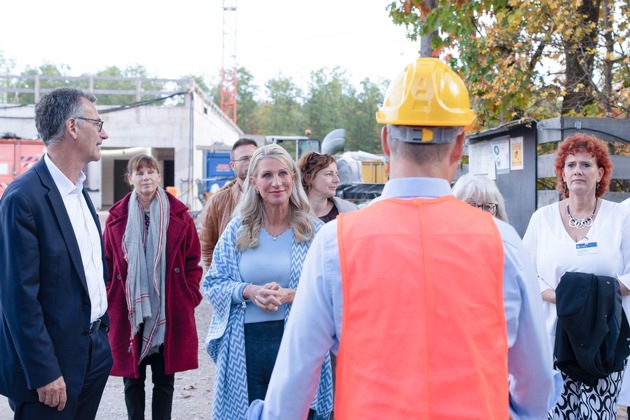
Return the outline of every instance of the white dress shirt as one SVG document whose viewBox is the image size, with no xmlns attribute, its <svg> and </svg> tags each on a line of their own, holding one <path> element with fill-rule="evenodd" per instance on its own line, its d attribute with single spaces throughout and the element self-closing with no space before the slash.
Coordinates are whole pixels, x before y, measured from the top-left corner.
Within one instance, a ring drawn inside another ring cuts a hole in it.
<svg viewBox="0 0 630 420">
<path fill-rule="evenodd" d="M 81 171 L 79 178 L 75 184 L 61 172 L 46 154 L 43 158 L 60 193 L 73 228 L 80 252 L 85 274 L 91 305 L 91 315 L 90 322 L 94 322 L 106 313 L 107 307 L 107 301 L 103 270 L 101 238 L 94 219 L 82 194 L 83 184 L 86 178 L 85 174 Z"/>
<path fill-rule="evenodd" d="M 304 264 L 299 285 L 264 402 L 259 399 L 253 402 L 248 413 L 248 419 L 280 420 L 297 418 L 307 410 L 313 396 L 322 360 L 327 350 L 337 353 L 341 336 L 343 297 L 337 237 L 337 221 L 331 221 L 322 228 L 313 241 Z M 551 347 L 545 333 L 540 294 L 537 289 L 536 274 L 518 235 L 511 226 L 495 218 L 504 245 L 504 306 L 508 336 L 508 371 L 510 375 L 510 413 L 513 419 L 545 419 L 548 409 L 554 404 L 562 388 L 562 378 L 553 372 Z M 450 194 L 450 186 L 445 180 L 434 178 L 403 178 L 388 181 L 382 193 L 382 199 L 394 197 L 403 199 L 417 197 L 434 198 Z"/>
</svg>

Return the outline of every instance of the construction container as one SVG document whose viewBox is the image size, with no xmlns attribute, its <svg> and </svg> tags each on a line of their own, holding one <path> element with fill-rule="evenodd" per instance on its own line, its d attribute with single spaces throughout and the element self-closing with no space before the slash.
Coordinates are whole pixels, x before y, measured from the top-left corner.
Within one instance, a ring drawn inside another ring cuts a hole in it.
<svg viewBox="0 0 630 420">
<path fill-rule="evenodd" d="M 387 182 L 388 172 L 387 166 L 387 162 L 380 160 L 372 160 L 370 161 L 361 161 L 362 182 L 366 183 L 375 184 L 383 183 Z"/>
<path fill-rule="evenodd" d="M 206 153 L 205 190 L 207 192 L 213 192 L 235 177 L 235 175 L 230 166 L 230 151 L 208 151 Z"/>
<path fill-rule="evenodd" d="M 28 170 L 38 161 L 43 157 L 46 149 L 43 141 L 39 140 L 11 139 L 0 139 L 0 198 L 8 185 L 17 177 Z"/>
<path fill-rule="evenodd" d="M 177 197 L 179 196 L 178 188 L 177 188 L 173 186 L 166 186 L 165 190 L 174 196 Z"/>
</svg>

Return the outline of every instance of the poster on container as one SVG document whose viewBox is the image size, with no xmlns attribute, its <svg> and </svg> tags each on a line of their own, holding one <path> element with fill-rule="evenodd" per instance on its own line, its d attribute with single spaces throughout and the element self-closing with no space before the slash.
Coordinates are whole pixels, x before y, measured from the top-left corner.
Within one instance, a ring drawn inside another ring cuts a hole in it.
<svg viewBox="0 0 630 420">
<path fill-rule="evenodd" d="M 469 145 L 469 172 L 475 175 L 485 175 L 490 177 L 489 171 L 493 168 L 491 168 L 494 164 L 490 158 L 490 147 L 489 142 L 485 141 Z"/>
<path fill-rule="evenodd" d="M 522 170 L 524 166 L 523 163 L 523 136 L 518 137 L 510 138 L 511 155 L 511 164 L 510 166 L 511 170 Z"/>
<path fill-rule="evenodd" d="M 495 181 L 498 174 L 510 173 L 510 141 L 509 137 L 503 137 L 498 139 L 490 141 L 483 141 L 469 145 L 468 149 L 469 153 L 469 172 L 476 175 L 484 175 Z"/>
<path fill-rule="evenodd" d="M 510 146 L 509 139 L 498 139 L 490 142 L 491 152 L 491 158 L 495 164 L 496 173 L 499 174 L 505 173 L 509 173 L 510 169 Z"/>
</svg>

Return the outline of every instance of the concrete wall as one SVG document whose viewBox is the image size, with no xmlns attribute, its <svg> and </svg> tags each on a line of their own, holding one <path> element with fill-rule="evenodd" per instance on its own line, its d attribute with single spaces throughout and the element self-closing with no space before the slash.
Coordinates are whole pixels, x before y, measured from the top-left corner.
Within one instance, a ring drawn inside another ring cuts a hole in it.
<svg viewBox="0 0 630 420">
<path fill-rule="evenodd" d="M 91 195 L 97 208 L 109 207 L 113 202 L 113 179 L 124 174 L 114 174 L 113 163 L 114 159 L 127 159 L 137 153 L 151 153 L 163 163 L 164 160 L 174 160 L 175 186 L 179 192 L 178 197 L 194 211 L 201 209 L 201 203 L 197 198 L 196 179 L 205 178 L 205 166 L 204 152 L 217 147 L 229 147 L 244 133 L 226 117 L 215 104 L 209 101 L 194 89 L 186 94 L 186 105 L 165 107 L 153 105 L 128 108 L 117 108 L 97 106 L 109 138 L 102 143 L 103 157 L 101 161 L 88 164 L 86 187 L 91 190 Z M 0 105 L 0 133 L 11 132 L 22 138 L 33 138 L 37 136 L 34 120 L 34 105 L 19 107 Z"/>
<path fill-rule="evenodd" d="M 15 105 L 0 105 L 0 135 L 7 133 L 15 133 L 19 138 L 31 139 L 36 138 L 38 135 L 35 125 L 34 118 L 34 105 L 17 106 Z"/>
</svg>

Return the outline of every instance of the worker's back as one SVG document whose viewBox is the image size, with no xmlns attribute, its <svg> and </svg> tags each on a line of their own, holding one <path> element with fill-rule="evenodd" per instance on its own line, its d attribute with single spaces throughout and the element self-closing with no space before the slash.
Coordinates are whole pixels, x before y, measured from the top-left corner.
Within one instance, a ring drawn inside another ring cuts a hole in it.
<svg viewBox="0 0 630 420">
<path fill-rule="evenodd" d="M 335 417 L 342 419 L 403 419 L 416 418 L 439 419 L 508 419 L 507 333 L 503 302 L 503 247 L 501 237 L 492 217 L 450 196 L 431 199 L 386 199 L 359 211 L 338 217 L 338 233 L 343 292 L 342 333 L 338 357 Z"/>
</svg>

